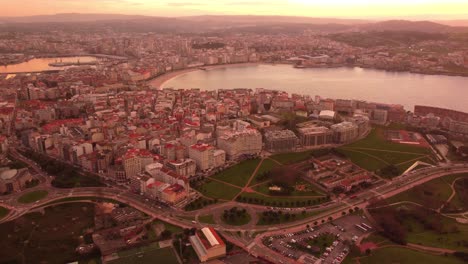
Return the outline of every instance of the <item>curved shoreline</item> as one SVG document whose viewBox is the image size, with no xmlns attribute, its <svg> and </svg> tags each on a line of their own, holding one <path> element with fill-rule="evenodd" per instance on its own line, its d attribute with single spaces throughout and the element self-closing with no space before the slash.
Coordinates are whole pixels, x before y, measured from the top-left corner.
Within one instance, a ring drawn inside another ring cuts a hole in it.
<svg viewBox="0 0 468 264">
<path fill-rule="evenodd" d="M 201 67 L 205 70 L 209 70 L 221 68 L 226 68 L 240 66 L 267 65 L 291 65 L 291 67 L 301 69 L 305 69 L 342 68 L 357 68 L 373 70 L 386 72 L 393 73 L 405 73 L 421 75 L 436 76 L 464 77 L 468 78 L 468 75 L 449 73 L 442 74 L 440 73 L 425 71 L 427 72 L 413 71 L 400 71 L 370 67 L 359 65 L 334 65 L 323 67 L 306 67 L 302 68 L 298 67 L 294 67 L 294 65 L 289 63 L 284 63 L 252 62 L 246 63 L 225 64 L 217 65 L 212 65 L 196 67 L 192 68 L 188 68 L 167 72 L 148 81 L 151 88 L 156 89 L 161 89 L 166 83 L 175 78 L 195 71 L 202 70 Z"/>
<path fill-rule="evenodd" d="M 251 66 L 263 64 L 269 64 L 267 63 L 263 63 L 259 62 L 257 63 L 250 62 L 246 63 L 225 64 L 217 65 L 212 65 L 189 68 L 183 69 L 167 72 L 149 81 L 148 82 L 149 86 L 154 89 L 162 89 L 162 86 L 169 81 L 177 77 L 195 71 L 203 70 L 201 68 L 206 69 L 204 70 L 209 70 L 221 68 L 226 68 L 240 66 Z"/>
</svg>

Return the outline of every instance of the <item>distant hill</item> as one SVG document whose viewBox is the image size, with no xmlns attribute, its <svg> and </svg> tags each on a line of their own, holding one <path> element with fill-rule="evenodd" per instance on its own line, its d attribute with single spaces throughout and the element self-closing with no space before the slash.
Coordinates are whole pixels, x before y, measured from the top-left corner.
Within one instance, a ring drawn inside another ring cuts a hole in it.
<svg viewBox="0 0 468 264">
<path fill-rule="evenodd" d="M 433 22 L 436 22 L 445 25 L 456 27 L 468 27 L 468 19 L 464 20 L 438 20 Z"/>
<path fill-rule="evenodd" d="M 218 15 L 207 15 L 203 16 L 180 17 L 181 19 L 195 21 L 214 21 L 226 23 L 240 23 L 263 24 L 267 24 L 272 23 L 276 24 L 281 23 L 287 23 L 310 24 L 337 24 L 350 25 L 363 24 L 372 22 L 371 20 L 351 19 L 325 18 L 304 17 L 288 16 L 265 16 L 243 15 L 228 15 L 224 16 Z"/>
<path fill-rule="evenodd" d="M 20 17 L 0 17 L 0 21 L 14 23 L 49 23 L 72 22 L 91 22 L 95 21 L 118 20 L 132 20 L 137 19 L 150 18 L 149 16 L 133 15 L 109 14 L 93 14 L 71 13 L 59 13 L 61 14 L 49 15 L 26 16 Z"/>
<path fill-rule="evenodd" d="M 248 32 L 287 33 L 295 34 L 308 30 L 313 32 L 328 33 L 363 31 L 408 31 L 432 33 L 440 33 L 468 31 L 468 27 L 458 27 L 427 21 L 392 20 L 379 22 L 369 20 L 324 18 L 281 16 L 250 16 L 246 15 L 236 16 L 223 16 L 219 15 L 176 17 L 164 17 L 133 15 L 109 14 L 95 14 L 65 13 L 63 14 L 31 16 L 25 17 L 0 17 L 0 31 L 21 31 L 26 32 L 54 30 L 62 29 L 69 30 L 80 30 L 97 31 L 111 27 L 118 31 L 129 32 L 174 32 L 191 33 L 214 32 Z M 462 24 L 464 20 L 459 21 L 446 21 L 446 23 Z"/>
<path fill-rule="evenodd" d="M 362 24 L 371 22 L 370 20 L 350 19 L 320 18 L 287 16 L 264 16 L 242 15 L 212 15 L 179 17 L 175 18 L 150 16 L 136 15 L 108 14 L 92 14 L 70 13 L 60 13 L 62 14 L 48 15 L 27 16 L 21 17 L 0 17 L 0 21 L 19 23 L 32 23 L 37 22 L 41 23 L 54 22 L 84 22 L 118 20 L 159 19 L 157 18 L 172 19 L 176 19 L 185 21 L 208 22 L 208 21 L 225 23 L 243 24 L 247 23 L 252 24 L 279 23 L 299 23 L 322 24 Z"/>
<path fill-rule="evenodd" d="M 417 32 L 438 33 L 445 32 L 458 31 L 461 29 L 437 23 L 428 21 L 419 21 L 397 20 L 388 20 L 390 21 L 377 22 L 359 26 L 360 30 L 371 31 L 413 31 Z"/>
</svg>

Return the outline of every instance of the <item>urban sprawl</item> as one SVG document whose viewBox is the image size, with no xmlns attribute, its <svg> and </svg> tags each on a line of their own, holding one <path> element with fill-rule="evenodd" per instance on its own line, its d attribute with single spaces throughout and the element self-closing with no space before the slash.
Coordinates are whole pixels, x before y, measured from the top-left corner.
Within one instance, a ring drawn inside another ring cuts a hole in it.
<svg viewBox="0 0 468 264">
<path fill-rule="evenodd" d="M 346 65 L 439 74 L 466 74 L 468 55 L 467 50 L 455 50 L 443 55 L 430 52 L 436 46 L 451 45 L 439 40 L 422 41 L 412 45 L 413 56 L 389 47 L 360 48 L 326 36 L 305 33 L 301 36 L 279 35 L 236 35 L 220 37 L 193 37 L 169 35 L 117 33 L 107 34 L 59 33 L 7 36 L 0 39 L 0 60 L 5 64 L 20 63 L 33 58 L 93 55 L 97 61 L 88 65 L 77 63 L 67 69 L 36 73 L 0 73 L 0 151 L 2 155 L 0 173 L 0 205 L 9 211 L 0 222 L 13 220 L 56 201 L 81 197 L 102 202 L 95 205 L 94 224 L 91 241 L 80 243 L 76 251 L 84 256 L 98 248 L 104 263 L 124 263 L 128 249 L 166 239 L 182 261 L 191 259 L 186 247 L 193 248 L 196 263 L 221 258 L 230 263 L 246 259 L 268 263 L 341 263 L 357 244 L 383 221 L 365 207 L 371 205 L 378 209 L 376 198 L 389 198 L 405 190 L 447 173 L 467 172 L 468 113 L 417 104 L 414 109 L 404 109 L 402 105 L 294 94 L 266 88 L 206 90 L 202 89 L 160 89 L 161 84 L 171 76 L 190 69 L 209 70 L 209 66 L 242 63 L 289 63 L 297 67 L 325 67 Z M 168 224 L 185 228 L 177 240 L 170 234 Z M 22 196 L 29 192 L 44 195 L 31 202 Z"/>
</svg>

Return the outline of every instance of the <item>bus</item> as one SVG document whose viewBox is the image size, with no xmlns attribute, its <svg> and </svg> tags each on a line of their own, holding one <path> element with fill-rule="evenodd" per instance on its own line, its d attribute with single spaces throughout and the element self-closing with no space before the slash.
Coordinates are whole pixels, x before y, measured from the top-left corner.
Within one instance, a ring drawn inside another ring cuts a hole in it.
<svg viewBox="0 0 468 264">
<path fill-rule="evenodd" d="M 372 227 L 364 223 L 361 223 L 362 226 L 368 229 L 372 229 Z"/>
</svg>

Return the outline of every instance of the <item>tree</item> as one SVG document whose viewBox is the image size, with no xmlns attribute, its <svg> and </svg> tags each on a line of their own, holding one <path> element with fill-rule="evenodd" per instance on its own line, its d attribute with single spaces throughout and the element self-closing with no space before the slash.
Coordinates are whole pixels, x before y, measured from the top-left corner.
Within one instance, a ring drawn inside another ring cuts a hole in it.
<svg viewBox="0 0 468 264">
<path fill-rule="evenodd" d="M 381 175 L 384 176 L 394 177 L 399 175 L 400 173 L 399 168 L 392 164 L 385 167 L 380 170 Z"/>
<path fill-rule="evenodd" d="M 172 236 L 172 232 L 169 230 L 164 230 L 161 234 L 161 238 L 163 239 L 167 239 L 171 237 Z"/>
</svg>

